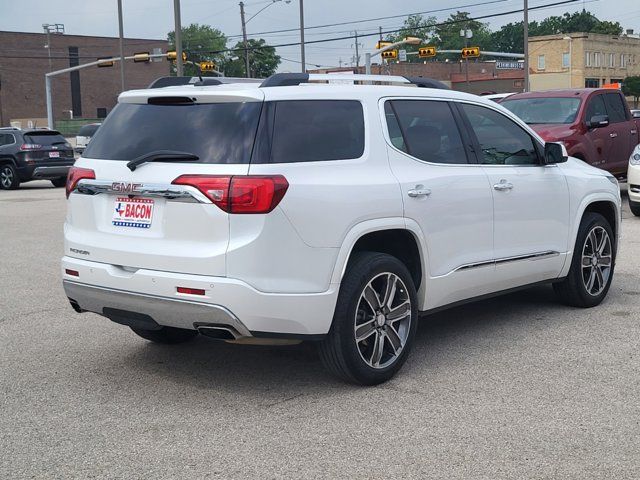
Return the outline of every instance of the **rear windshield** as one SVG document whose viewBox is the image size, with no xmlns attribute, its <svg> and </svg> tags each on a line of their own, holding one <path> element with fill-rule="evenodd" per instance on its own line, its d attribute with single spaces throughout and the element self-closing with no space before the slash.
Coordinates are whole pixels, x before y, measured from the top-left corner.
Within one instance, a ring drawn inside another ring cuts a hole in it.
<svg viewBox="0 0 640 480">
<path fill-rule="evenodd" d="M 61 145 L 67 143 L 65 139 L 61 134 L 55 133 L 39 133 L 28 133 L 24 135 L 25 143 L 30 144 L 36 144 L 44 146 Z"/>
<path fill-rule="evenodd" d="M 528 124 L 570 124 L 574 122 L 581 102 L 580 98 L 570 97 L 541 97 L 537 98 L 506 99 L 499 103 L 515 114 Z"/>
<path fill-rule="evenodd" d="M 92 137 L 95 133 L 99 127 L 101 125 L 86 125 L 82 127 L 81 127 L 78 133 L 78 136 Z"/>
<path fill-rule="evenodd" d="M 262 103 L 258 102 L 199 104 L 167 104 L 161 105 L 121 103 L 115 107 L 93 137 L 83 156 L 87 158 L 128 161 L 157 150 L 172 150 L 195 154 L 200 158 L 199 163 L 220 164 L 249 163 Z"/>
</svg>

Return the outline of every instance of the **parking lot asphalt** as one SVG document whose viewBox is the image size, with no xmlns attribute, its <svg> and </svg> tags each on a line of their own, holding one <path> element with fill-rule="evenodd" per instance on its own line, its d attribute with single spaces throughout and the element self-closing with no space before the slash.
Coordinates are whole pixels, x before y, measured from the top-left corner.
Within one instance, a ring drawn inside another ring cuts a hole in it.
<svg viewBox="0 0 640 480">
<path fill-rule="evenodd" d="M 177 347 L 150 344 L 125 328 L 93 314 L 76 314 L 67 303 L 60 283 L 59 262 L 63 250 L 62 227 L 66 209 L 63 189 L 53 189 L 48 182 L 33 182 L 16 191 L 0 192 L 1 251 L 0 274 L 0 478 L 461 478 L 486 479 L 513 478 L 640 479 L 640 218 L 632 217 L 625 205 L 622 242 L 611 292 L 602 306 L 587 311 L 559 305 L 550 287 L 540 287 L 439 313 L 422 319 L 413 353 L 399 375 L 387 384 L 366 388 L 344 385 L 324 372 L 312 343 L 289 347 L 237 346 L 202 337 Z"/>
</svg>

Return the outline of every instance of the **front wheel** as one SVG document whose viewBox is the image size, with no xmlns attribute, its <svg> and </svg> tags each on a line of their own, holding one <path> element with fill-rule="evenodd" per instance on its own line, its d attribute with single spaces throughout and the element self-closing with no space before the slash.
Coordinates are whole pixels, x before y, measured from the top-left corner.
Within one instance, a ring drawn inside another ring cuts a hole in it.
<svg viewBox="0 0 640 480">
<path fill-rule="evenodd" d="M 578 232 L 571 265 L 568 275 L 563 281 L 554 284 L 554 289 L 564 303 L 573 306 L 586 308 L 595 306 L 601 303 L 606 296 L 611 284 L 614 270 L 616 247 L 612 230 L 607 220 L 600 214 L 589 212 L 584 215 Z"/>
<path fill-rule="evenodd" d="M 152 330 L 130 327 L 136 334 L 145 339 L 156 343 L 167 344 L 175 344 L 182 343 L 191 339 L 198 335 L 197 330 L 191 330 L 165 326 L 158 330 Z"/>
<path fill-rule="evenodd" d="M 50 180 L 54 187 L 58 188 L 63 187 L 66 185 L 66 177 L 60 177 L 58 178 Z"/>
<path fill-rule="evenodd" d="M 352 259 L 342 282 L 331 329 L 328 335 L 320 344 L 320 354 L 326 369 L 346 381 L 363 385 L 373 385 L 388 381 L 402 366 L 410 351 L 417 330 L 417 295 L 411 275 L 404 264 L 394 257 L 383 253 L 360 252 Z"/>
</svg>

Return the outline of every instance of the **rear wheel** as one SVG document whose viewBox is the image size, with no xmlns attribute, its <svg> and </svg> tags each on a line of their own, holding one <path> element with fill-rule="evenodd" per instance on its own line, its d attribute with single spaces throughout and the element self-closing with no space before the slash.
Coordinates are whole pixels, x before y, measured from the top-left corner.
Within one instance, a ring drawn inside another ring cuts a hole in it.
<svg viewBox="0 0 640 480">
<path fill-rule="evenodd" d="M 182 343 L 191 339 L 198 335 L 198 331 L 194 330 L 184 329 L 164 326 L 159 330 L 150 330 L 130 327 L 136 334 L 145 339 L 156 343 L 167 344 L 175 344 Z"/>
<path fill-rule="evenodd" d="M 411 276 L 404 264 L 394 257 L 386 254 L 370 252 L 361 252 L 351 261 L 342 283 L 330 332 L 320 345 L 320 355 L 327 369 L 344 380 L 363 385 L 375 385 L 388 380 L 401 368 L 408 355 L 414 339 L 417 327 L 417 296 Z"/>
<path fill-rule="evenodd" d="M 640 216 L 640 203 L 632 202 L 630 199 L 629 201 L 629 206 L 631 211 L 634 216 Z"/>
<path fill-rule="evenodd" d="M 0 165 L 0 189 L 8 190 L 12 189 L 16 189 L 19 187 L 20 183 L 17 173 L 13 165 L 9 164 Z"/>
<path fill-rule="evenodd" d="M 571 265 L 568 275 L 563 281 L 554 284 L 554 289 L 564 303 L 573 306 L 587 308 L 600 304 L 607 294 L 613 277 L 615 258 L 615 246 L 613 233 L 611 227 L 605 218 L 600 214 L 588 212 L 584 215 L 578 232 Z"/>
<path fill-rule="evenodd" d="M 63 187 L 66 185 L 66 177 L 59 177 L 61 178 L 52 179 L 51 182 L 53 185 L 53 186 L 58 188 Z"/>
</svg>

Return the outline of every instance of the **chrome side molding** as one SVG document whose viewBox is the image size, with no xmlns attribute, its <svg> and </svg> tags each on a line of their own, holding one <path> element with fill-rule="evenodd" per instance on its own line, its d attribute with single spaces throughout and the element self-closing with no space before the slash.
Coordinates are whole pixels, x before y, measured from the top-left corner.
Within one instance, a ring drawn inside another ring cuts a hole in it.
<svg viewBox="0 0 640 480">
<path fill-rule="evenodd" d="M 73 192 L 86 195 L 98 195 L 103 193 L 127 196 L 159 197 L 182 202 L 195 203 L 212 203 L 204 194 L 194 187 L 181 185 L 165 184 L 152 184 L 148 183 L 140 184 L 135 184 L 135 189 L 122 190 L 122 182 L 117 182 L 98 180 L 83 179 L 78 182 Z"/>
<path fill-rule="evenodd" d="M 556 251 L 547 251 L 543 252 L 538 252 L 530 254 L 508 257 L 473 263 L 463 265 L 454 269 L 451 273 L 457 272 L 458 271 L 494 265 L 498 265 L 513 262 L 527 260 L 537 260 L 559 256 L 561 254 Z"/>
</svg>

